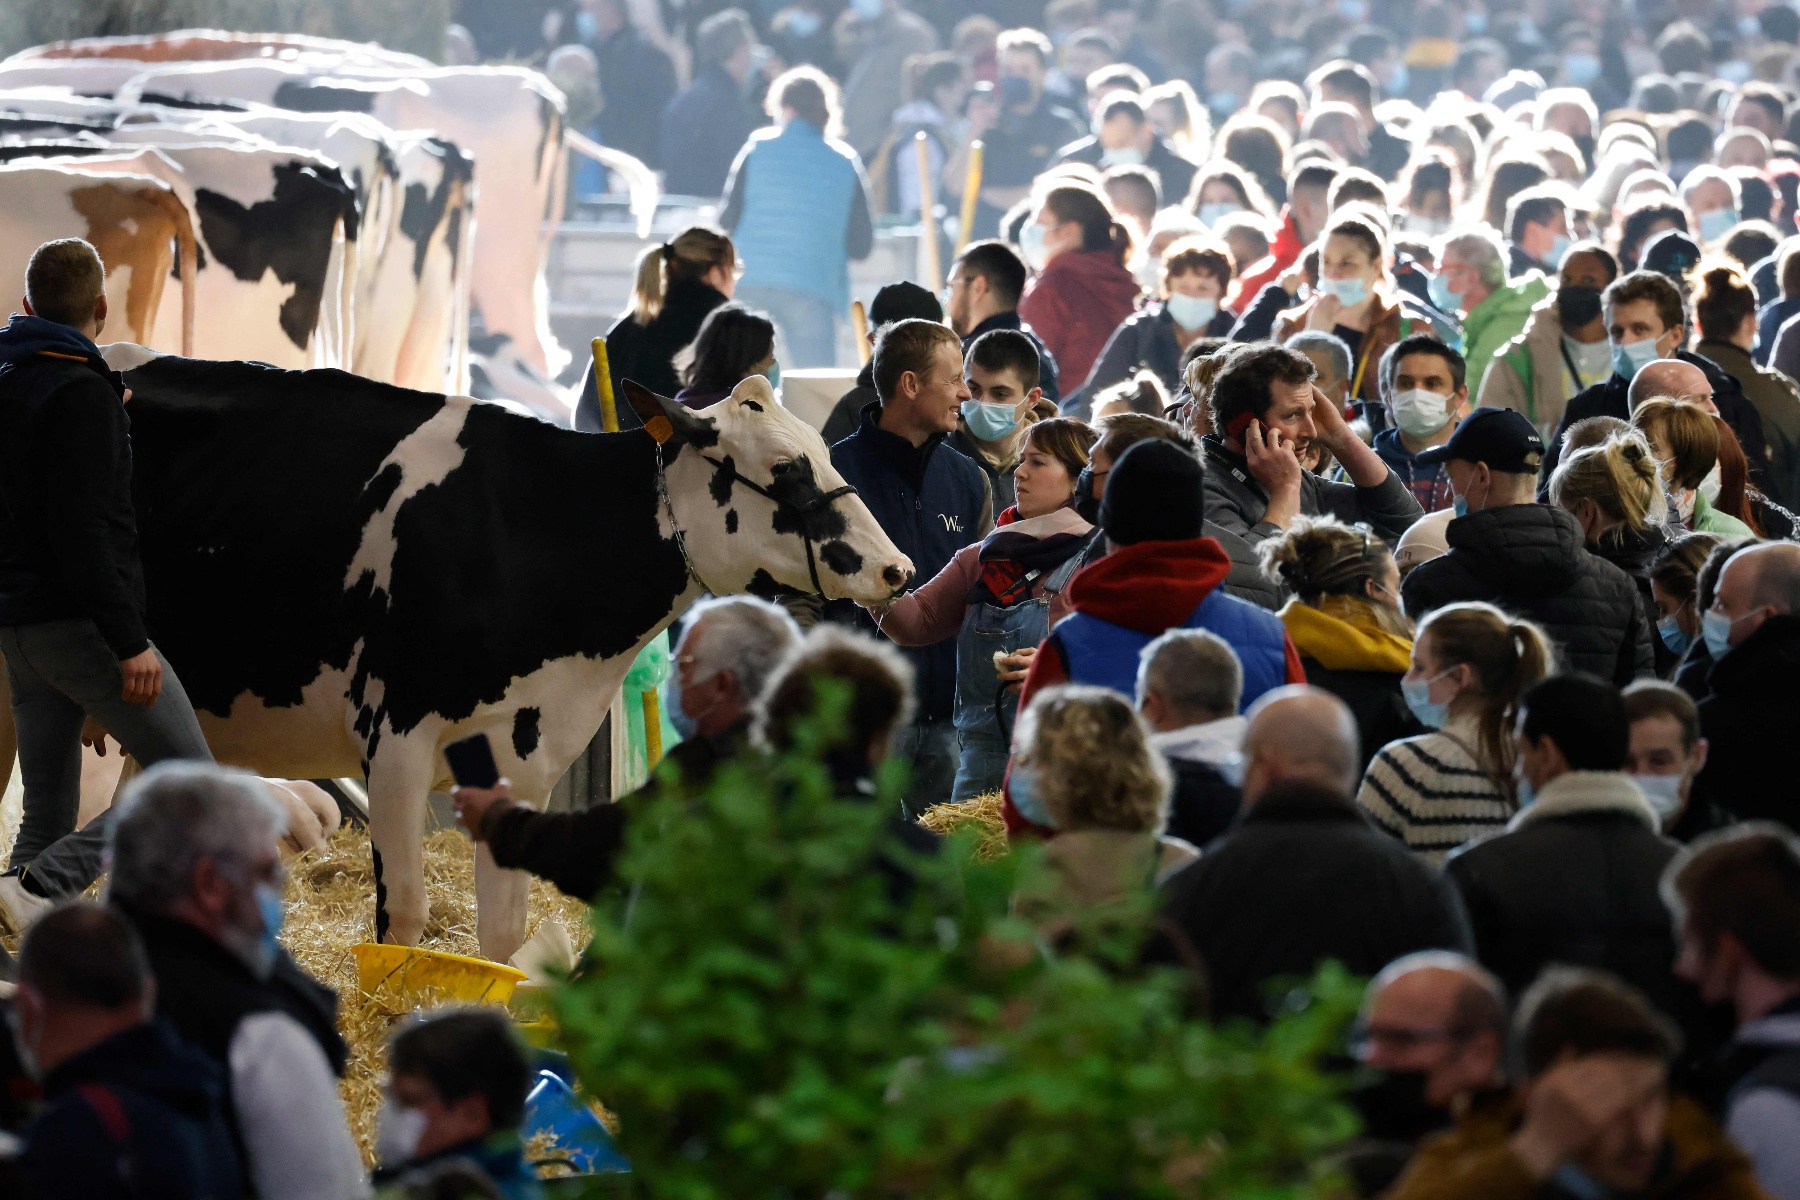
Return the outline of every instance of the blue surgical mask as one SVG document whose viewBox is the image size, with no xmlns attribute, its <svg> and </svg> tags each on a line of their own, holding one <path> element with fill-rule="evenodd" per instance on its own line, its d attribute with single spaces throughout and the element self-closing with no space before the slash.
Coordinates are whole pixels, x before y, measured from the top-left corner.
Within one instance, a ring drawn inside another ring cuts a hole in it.
<svg viewBox="0 0 1800 1200">
<path fill-rule="evenodd" d="M 1461 495 L 1454 495 L 1452 507 L 1453 511 L 1455 517 L 1460 518 L 1469 515 L 1469 510 L 1468 503 L 1465 497 Z"/>
<path fill-rule="evenodd" d="M 1584 54 L 1570 54 L 1563 58 L 1563 70 L 1570 83 L 1575 85 L 1584 87 L 1595 81 L 1601 73 L 1602 65 L 1599 56 Z"/>
<path fill-rule="evenodd" d="M 687 714 L 683 703 L 681 679 L 679 670 L 671 670 L 664 691 L 664 697 L 661 709 L 676 732 L 684 740 L 691 740 L 699 736 L 698 719 Z"/>
<path fill-rule="evenodd" d="M 1199 221 L 1210 229 L 1220 221 L 1243 210 L 1240 204 L 1228 201 L 1218 201 L 1201 204 L 1196 214 Z"/>
<path fill-rule="evenodd" d="M 1029 822 L 1043 828 L 1056 828 L 1054 822 L 1043 806 L 1038 790 L 1038 782 L 1034 768 L 1027 763 L 1015 760 L 1012 767 L 1009 786 L 1013 807 Z"/>
<path fill-rule="evenodd" d="M 1403 679 L 1401 685 L 1404 700 L 1415 717 L 1423 725 L 1432 729 L 1441 729 L 1448 719 L 1448 703 L 1430 700 L 1430 687 L 1450 672 L 1446 670 L 1429 679 Z"/>
<path fill-rule="evenodd" d="M 1431 277 L 1428 287 L 1428 293 L 1433 304 L 1443 312 L 1454 315 L 1462 311 L 1462 294 L 1451 289 L 1444 274 Z"/>
<path fill-rule="evenodd" d="M 1719 611 L 1710 609 L 1702 615 L 1702 637 L 1712 658 L 1715 662 L 1723 658 L 1731 647 L 1730 642 L 1731 632 L 1735 625 L 1754 614 L 1747 613 L 1734 619 Z"/>
<path fill-rule="evenodd" d="M 1002 440 L 1016 429 L 1018 422 L 1015 405 L 1009 404 L 970 400 L 962 402 L 960 408 L 961 414 L 968 427 L 970 434 L 979 440 L 991 442 Z"/>
<path fill-rule="evenodd" d="M 1344 308 L 1354 307 L 1369 296 L 1369 287 L 1367 281 L 1359 278 L 1349 279 L 1339 279 L 1321 278 L 1317 288 L 1322 294 L 1335 296 Z"/>
<path fill-rule="evenodd" d="M 1410 72 L 1407 64 L 1401 63 L 1393 69 L 1384 90 L 1389 97 L 1404 97 L 1410 89 Z"/>
<path fill-rule="evenodd" d="M 1210 111 L 1216 115 L 1227 116 L 1235 112 L 1239 105 L 1239 98 L 1235 93 L 1221 90 L 1209 94 L 1207 103 Z"/>
<path fill-rule="evenodd" d="M 1023 226 L 1019 235 L 1020 249 L 1027 262 L 1034 270 L 1041 271 L 1048 262 L 1048 249 L 1046 243 L 1046 227 L 1037 221 L 1030 221 Z"/>
<path fill-rule="evenodd" d="M 1573 245 L 1572 239 L 1563 234 L 1555 234 L 1549 253 L 1547 265 L 1556 269 L 1560 264 L 1564 256 Z"/>
<path fill-rule="evenodd" d="M 1108 168 L 1119 166 L 1142 166 L 1146 160 L 1145 152 L 1137 147 L 1124 147 L 1124 148 L 1105 150 L 1102 155 L 1101 167 Z"/>
<path fill-rule="evenodd" d="M 279 949 L 278 936 L 283 926 L 285 917 L 285 907 L 281 893 L 272 884 L 260 883 L 255 886 L 255 898 L 263 923 L 261 938 L 262 948 L 272 961 Z"/>
<path fill-rule="evenodd" d="M 867 20 L 872 20 L 882 15 L 884 5 L 883 0 L 850 0 L 850 7 L 857 17 Z"/>
<path fill-rule="evenodd" d="M 1729 208 L 1711 210 L 1700 215 L 1698 220 L 1701 243 L 1709 243 L 1720 239 L 1740 222 L 1740 215 L 1736 210 Z"/>
<path fill-rule="evenodd" d="M 792 9 L 789 14 L 785 27 L 788 34 L 799 39 L 808 39 L 815 35 L 822 26 L 822 18 L 816 13 L 802 9 Z"/>
<path fill-rule="evenodd" d="M 778 361 L 771 363 L 768 369 L 763 373 L 773 388 L 779 390 L 781 383 L 781 369 Z"/>
<path fill-rule="evenodd" d="M 1634 379 L 1638 371 L 1658 358 L 1655 339 L 1645 339 L 1640 341 L 1621 343 L 1614 346 L 1612 359 L 1615 372 L 1627 381 Z"/>
<path fill-rule="evenodd" d="M 1198 330 L 1207 327 L 1217 314 L 1219 308 L 1215 299 L 1207 297 L 1195 297 L 1176 292 L 1170 295 L 1164 302 L 1165 308 L 1177 325 L 1189 330 Z"/>
<path fill-rule="evenodd" d="M 1657 624 L 1658 633 L 1665 647 L 1677 657 L 1684 655 L 1693 642 L 1693 635 L 1681 629 L 1676 615 L 1672 614 L 1660 619 Z"/>
<path fill-rule="evenodd" d="M 1235 788 L 1242 789 L 1247 772 L 1248 762 L 1241 751 L 1234 751 L 1217 763 L 1217 770 L 1224 782 Z"/>
<path fill-rule="evenodd" d="M 590 12 L 585 9 L 580 9 L 575 15 L 575 30 L 579 41 L 586 42 L 592 42 L 597 40 L 599 30 L 597 18 Z"/>
<path fill-rule="evenodd" d="M 1682 774 L 1668 775 L 1647 775 L 1633 774 L 1628 776 L 1637 786 L 1658 816 L 1660 827 L 1666 830 L 1679 815 L 1683 807 L 1681 788 L 1684 778 Z"/>
<path fill-rule="evenodd" d="M 1486 12 L 1478 10 L 1465 13 L 1465 32 L 1470 36 L 1479 36 L 1485 33 L 1488 25 L 1488 16 Z"/>
</svg>

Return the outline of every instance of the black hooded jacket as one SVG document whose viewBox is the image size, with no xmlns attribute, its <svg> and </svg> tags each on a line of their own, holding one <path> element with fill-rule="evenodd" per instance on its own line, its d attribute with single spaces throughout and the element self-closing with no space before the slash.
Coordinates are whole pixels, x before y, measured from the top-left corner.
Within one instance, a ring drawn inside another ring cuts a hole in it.
<svg viewBox="0 0 1800 1200">
<path fill-rule="evenodd" d="M 1558 646 L 1561 667 L 1621 685 L 1654 671 L 1649 634 L 1635 582 L 1617 567 L 1585 550 L 1581 528 L 1568 512 L 1535 503 L 1486 509 L 1452 521 L 1445 530 L 1449 553 L 1416 567 L 1403 582 L 1402 595 L 1406 612 L 1416 620 L 1447 603 L 1484 600 L 1541 625 Z"/>
<path fill-rule="evenodd" d="M 1800 724 L 1800 692 L 1794 684 L 1800 677 L 1800 616 L 1780 615 L 1772 617 L 1713 664 L 1708 680 L 1710 692 L 1699 704 L 1702 732 L 1710 744 L 1706 766 L 1696 781 L 1694 800 L 1709 802 L 1742 819 L 1772 819 L 1800 832 L 1800 791 L 1795 787 L 1793 737 Z"/>
</svg>

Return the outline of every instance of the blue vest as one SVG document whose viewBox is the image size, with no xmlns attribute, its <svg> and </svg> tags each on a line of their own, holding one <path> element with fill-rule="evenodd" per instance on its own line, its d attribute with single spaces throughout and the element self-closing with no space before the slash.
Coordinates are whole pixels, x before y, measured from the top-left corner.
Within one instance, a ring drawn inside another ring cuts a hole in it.
<svg viewBox="0 0 1800 1200">
<path fill-rule="evenodd" d="M 861 186 L 854 151 L 824 137 L 818 129 L 797 117 L 777 134 L 756 134 L 756 142 L 740 169 L 747 173 L 743 186 L 743 211 L 733 237 L 745 264 L 744 287 L 785 287 L 823 298 L 841 313 L 848 308 L 847 231 L 856 191 Z"/>
<path fill-rule="evenodd" d="M 1273 613 L 1214 588 L 1183 623 L 1181 627 L 1211 631 L 1229 644 L 1239 658 L 1244 672 L 1240 711 L 1245 711 L 1265 693 L 1288 682 L 1285 626 Z M 1135 695 L 1140 653 L 1156 636 L 1136 631 L 1085 613 L 1075 611 L 1058 623 L 1051 634 L 1063 650 L 1069 682 L 1107 687 L 1131 699 Z"/>
</svg>

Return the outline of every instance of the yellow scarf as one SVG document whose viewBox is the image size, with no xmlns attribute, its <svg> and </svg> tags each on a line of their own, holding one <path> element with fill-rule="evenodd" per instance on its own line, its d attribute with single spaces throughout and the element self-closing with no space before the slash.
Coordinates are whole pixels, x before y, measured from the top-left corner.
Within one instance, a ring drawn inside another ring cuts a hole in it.
<svg viewBox="0 0 1800 1200">
<path fill-rule="evenodd" d="M 1411 639 L 1388 632 L 1379 625 L 1368 603 L 1345 596 L 1323 597 L 1320 608 L 1311 607 L 1294 598 L 1278 613 L 1301 656 L 1313 659 L 1328 670 L 1373 671 L 1403 674 L 1410 668 Z"/>
</svg>

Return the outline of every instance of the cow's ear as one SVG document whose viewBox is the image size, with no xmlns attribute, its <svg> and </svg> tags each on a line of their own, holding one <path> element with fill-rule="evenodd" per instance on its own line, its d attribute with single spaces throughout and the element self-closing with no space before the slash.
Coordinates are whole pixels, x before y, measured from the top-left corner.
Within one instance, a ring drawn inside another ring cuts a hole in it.
<svg viewBox="0 0 1800 1200">
<path fill-rule="evenodd" d="M 649 434 L 661 445 L 690 444 L 700 448 L 710 448 L 718 442 L 717 427 L 712 420 L 699 417 L 680 403 L 657 394 L 630 379 L 623 379 L 622 385 L 626 398 Z"/>
</svg>

